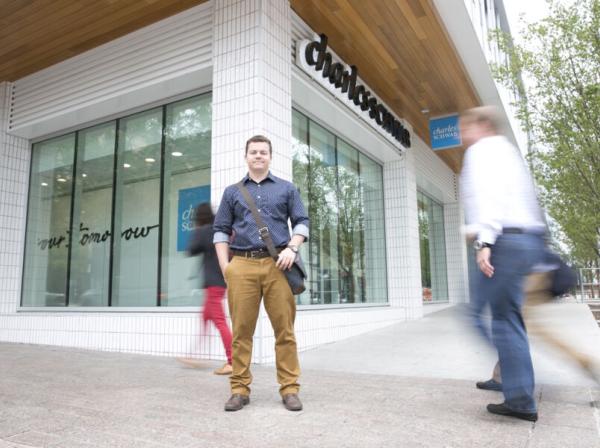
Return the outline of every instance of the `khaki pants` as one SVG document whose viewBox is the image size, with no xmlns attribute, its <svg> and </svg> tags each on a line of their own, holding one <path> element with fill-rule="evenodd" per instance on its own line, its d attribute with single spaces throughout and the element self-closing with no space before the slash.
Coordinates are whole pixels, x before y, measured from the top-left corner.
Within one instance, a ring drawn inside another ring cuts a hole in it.
<svg viewBox="0 0 600 448">
<path fill-rule="evenodd" d="M 249 396 L 252 379 L 250 367 L 254 334 L 260 306 L 261 298 L 264 297 L 264 305 L 275 334 L 275 343 L 277 378 L 280 385 L 280 394 L 297 393 L 299 389 L 298 378 L 300 373 L 294 329 L 294 325 L 296 309 L 295 300 L 284 274 L 277 268 L 272 258 L 252 259 L 235 256 L 224 272 L 228 290 L 228 301 L 233 330 L 233 342 L 232 346 L 233 358 L 233 373 L 230 378 L 231 392 Z"/>
<path fill-rule="evenodd" d="M 536 316 L 539 306 L 550 302 L 553 298 L 548 290 L 550 285 L 551 278 L 548 273 L 532 273 L 527 277 L 525 285 L 525 305 L 523 309 L 523 317 L 525 321 L 527 332 L 531 335 L 538 336 L 548 344 L 566 355 L 588 373 L 594 366 L 594 360 L 586 354 L 578 351 L 575 347 L 564 342 L 561 338 L 556 336 L 554 330 L 542 324 L 540 320 Z M 493 372 L 493 379 L 498 382 L 502 382 L 499 362 L 497 362 Z"/>
</svg>

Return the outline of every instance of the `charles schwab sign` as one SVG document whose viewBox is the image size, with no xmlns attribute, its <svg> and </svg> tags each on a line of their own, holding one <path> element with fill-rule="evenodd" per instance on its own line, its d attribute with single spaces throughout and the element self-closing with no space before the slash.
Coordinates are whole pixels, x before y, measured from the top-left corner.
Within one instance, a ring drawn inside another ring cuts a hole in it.
<svg viewBox="0 0 600 448">
<path fill-rule="evenodd" d="M 364 85 L 357 83 L 358 69 L 354 66 L 348 66 L 340 62 L 335 62 L 332 55 L 328 50 L 327 43 L 328 39 L 325 34 L 320 34 L 320 41 L 311 41 L 305 40 L 298 42 L 296 58 L 299 67 L 337 96 L 342 98 L 347 105 L 356 109 L 358 113 L 366 117 L 392 142 L 401 144 L 406 148 L 411 147 L 411 138 L 410 133 L 403 125 Z"/>
<path fill-rule="evenodd" d="M 460 146 L 462 144 L 459 125 L 459 116 L 456 114 L 452 115 L 430 119 L 430 124 L 429 122 L 431 145 L 432 149 L 437 150 L 452 148 Z"/>
</svg>

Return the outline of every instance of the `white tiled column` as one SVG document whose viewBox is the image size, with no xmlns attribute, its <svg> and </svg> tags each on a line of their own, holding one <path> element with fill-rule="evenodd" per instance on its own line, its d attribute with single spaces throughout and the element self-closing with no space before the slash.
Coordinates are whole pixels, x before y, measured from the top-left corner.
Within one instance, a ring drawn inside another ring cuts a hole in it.
<svg viewBox="0 0 600 448">
<path fill-rule="evenodd" d="M 390 304 L 395 307 L 403 307 L 406 311 L 406 319 L 419 319 L 423 314 L 421 283 L 416 184 L 414 153 L 409 149 L 400 160 L 386 163 L 384 167 L 384 177 L 387 253 L 388 293 Z"/>
<path fill-rule="evenodd" d="M 452 303 L 459 303 L 468 302 L 469 297 L 468 290 L 468 283 L 467 270 L 468 272 L 466 245 L 465 239 L 461 232 L 461 228 L 463 220 L 462 209 L 459 202 L 444 204 L 444 216 L 446 245 L 447 263 L 448 288 L 449 300 Z"/>
<path fill-rule="evenodd" d="M 245 174 L 244 147 L 246 140 L 253 135 L 262 134 L 271 139 L 273 146 L 272 172 L 285 179 L 292 179 L 291 126 L 291 19 L 289 3 L 285 0 L 214 0 L 213 65 L 212 174 L 212 204 L 217 205 L 226 186 L 237 181 Z"/>
<path fill-rule="evenodd" d="M 20 296 L 23 248 L 28 185 L 29 165 L 30 154 L 28 140 L 8 135 L 7 131 L 10 114 L 10 97 L 11 87 L 9 83 L 0 83 L 0 334 L 2 328 L 7 328 L 4 319 L 9 319 L 8 315 L 14 314 L 19 304 Z"/>
<path fill-rule="evenodd" d="M 288 180 L 292 179 L 291 114 L 291 12 L 288 0 L 214 0 L 212 144 L 211 180 L 213 205 L 217 208 L 225 187 L 240 180 L 247 170 L 244 158 L 244 146 L 247 139 L 256 134 L 262 134 L 271 139 L 273 147 L 273 158 L 271 169 L 274 174 Z M 259 362 L 272 358 L 273 346 L 272 328 L 262 308 L 255 335 L 253 360 Z"/>
</svg>

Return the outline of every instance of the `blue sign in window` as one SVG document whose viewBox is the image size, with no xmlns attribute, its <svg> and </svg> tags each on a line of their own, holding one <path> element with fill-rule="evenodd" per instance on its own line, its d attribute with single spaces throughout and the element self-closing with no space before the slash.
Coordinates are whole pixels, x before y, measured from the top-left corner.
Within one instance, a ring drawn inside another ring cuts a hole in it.
<svg viewBox="0 0 600 448">
<path fill-rule="evenodd" d="M 462 144 L 459 126 L 459 115 L 452 115 L 445 117 L 430 119 L 430 136 L 432 149 L 437 150 L 450 148 L 459 146 Z"/>
<path fill-rule="evenodd" d="M 195 209 L 200 203 L 210 202 L 210 185 L 178 190 L 178 210 L 177 243 L 177 251 L 186 251 L 190 237 L 194 228 Z"/>
</svg>

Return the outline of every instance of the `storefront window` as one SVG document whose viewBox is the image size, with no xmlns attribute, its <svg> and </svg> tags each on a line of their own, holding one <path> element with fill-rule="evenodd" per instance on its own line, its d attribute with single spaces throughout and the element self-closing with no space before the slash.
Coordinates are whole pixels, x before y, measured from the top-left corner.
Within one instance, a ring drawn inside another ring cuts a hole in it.
<svg viewBox="0 0 600 448">
<path fill-rule="evenodd" d="M 67 306 L 67 294 L 70 230 L 71 202 L 73 186 L 73 174 L 75 139 L 75 134 L 68 135 L 33 145 L 33 154 L 32 154 L 26 241 L 25 264 L 23 286 L 23 305 L 28 306 Z"/>
<path fill-rule="evenodd" d="M 421 266 L 422 298 L 424 302 L 438 302 L 448 301 L 447 272 L 444 228 L 443 215 L 443 207 L 428 196 L 419 191 L 417 194 L 418 204 L 418 217 L 420 242 Z"/>
<path fill-rule="evenodd" d="M 365 301 L 369 303 L 387 301 L 387 273 L 385 227 L 384 215 L 383 172 L 381 166 L 363 154 L 359 154 L 359 160 L 361 184 L 361 199 L 364 206 L 364 214 L 362 218 L 363 226 L 363 232 L 365 279 L 364 289 Z"/>
<path fill-rule="evenodd" d="M 119 121 L 115 193 L 115 204 L 113 213 L 115 237 L 113 243 L 112 296 L 112 306 L 154 306 L 157 302 L 156 294 L 157 282 L 161 160 L 162 108 L 138 114 Z"/>
<path fill-rule="evenodd" d="M 200 305 L 203 295 L 200 261 L 197 257 L 187 257 L 186 250 L 194 224 L 194 208 L 201 203 L 210 203 L 211 120 L 211 104 L 210 97 L 205 96 L 177 103 L 167 107 L 163 198 L 162 269 L 161 294 L 162 304 L 170 306 Z"/>
<path fill-rule="evenodd" d="M 310 217 L 310 239 L 302 248 L 302 254 L 308 265 L 308 290 L 297 298 L 299 304 L 375 303 L 387 301 L 384 222 L 382 182 L 382 168 L 355 148 L 299 112 L 293 110 L 293 136 L 294 154 L 293 165 L 294 183 L 298 186 Z"/>
<path fill-rule="evenodd" d="M 193 209 L 201 202 L 210 202 L 210 154 L 211 96 L 202 95 L 33 145 L 27 226 L 22 306 L 119 306 L 123 307 L 200 305 L 202 299 L 199 262 L 186 256 L 187 239 L 193 226 Z"/>
<path fill-rule="evenodd" d="M 107 306 L 109 302 L 111 234 L 111 221 L 113 186 L 114 152 L 116 133 L 116 121 L 105 124 L 78 132 L 76 178 L 74 194 L 71 256 L 69 302 L 69 306 Z"/>
</svg>

